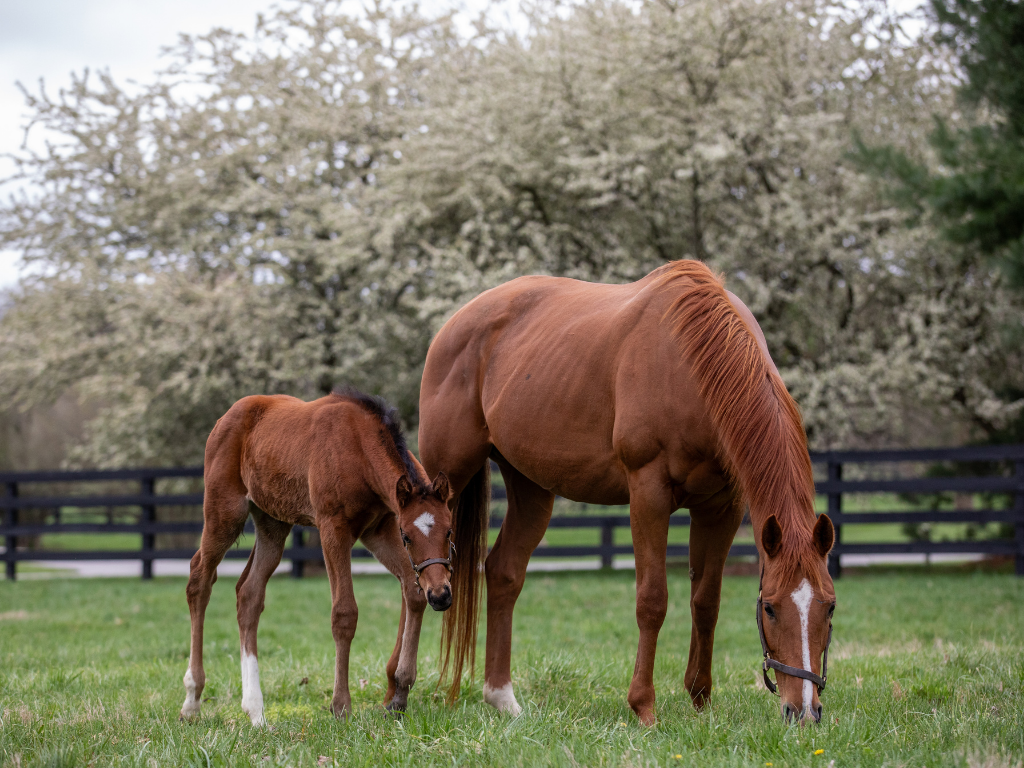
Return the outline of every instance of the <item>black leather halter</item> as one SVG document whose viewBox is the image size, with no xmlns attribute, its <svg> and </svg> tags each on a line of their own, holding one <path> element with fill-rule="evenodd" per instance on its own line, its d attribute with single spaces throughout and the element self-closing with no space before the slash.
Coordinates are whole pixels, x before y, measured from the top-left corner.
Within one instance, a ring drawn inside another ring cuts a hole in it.
<svg viewBox="0 0 1024 768">
<path fill-rule="evenodd" d="M 810 671 L 786 665 L 771 658 L 766 639 L 763 626 L 763 605 L 762 596 L 763 570 L 762 565 L 756 609 L 756 620 L 763 653 L 763 662 L 762 669 L 765 686 L 774 694 L 778 694 L 777 685 L 768 677 L 768 670 L 773 669 L 788 675 L 813 682 L 816 686 L 820 695 L 825 687 L 827 679 L 827 663 L 828 651 L 832 637 L 832 623 L 830 617 L 828 636 L 822 659 L 821 676 L 817 675 Z"/>
<path fill-rule="evenodd" d="M 428 559 L 417 565 L 413 559 L 409 549 L 408 538 L 400 528 L 404 548 L 405 547 L 412 567 L 415 574 L 415 581 L 417 589 L 422 592 L 422 588 L 419 583 L 420 573 L 427 567 L 434 564 L 441 564 L 447 567 L 450 577 L 453 573 L 452 561 L 456 553 L 450 532 L 448 537 L 449 553 L 448 558 L 434 558 Z"/>
</svg>

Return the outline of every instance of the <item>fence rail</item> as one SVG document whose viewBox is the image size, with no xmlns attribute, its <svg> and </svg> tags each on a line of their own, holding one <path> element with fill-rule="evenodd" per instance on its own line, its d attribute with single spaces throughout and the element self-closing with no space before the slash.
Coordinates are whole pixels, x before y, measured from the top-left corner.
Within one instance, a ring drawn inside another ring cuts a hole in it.
<svg viewBox="0 0 1024 768">
<path fill-rule="evenodd" d="M 824 479 L 816 482 L 816 492 L 827 499 L 827 512 L 836 529 L 838 539 L 828 565 L 833 577 L 839 577 L 842 555 L 866 555 L 954 553 L 1014 556 L 1016 573 L 1024 576 L 1024 445 L 888 451 L 836 451 L 810 454 L 813 464 L 822 466 Z M 5 494 L 0 497 L 0 533 L 5 545 L 3 555 L 8 579 L 16 578 L 17 562 L 67 560 L 140 560 L 143 578 L 151 578 L 155 559 L 190 559 L 196 550 L 178 547 L 156 548 L 157 534 L 199 534 L 203 529 L 201 520 L 174 522 L 156 520 L 158 507 L 202 507 L 202 493 L 156 493 L 157 481 L 203 477 L 202 467 L 173 468 L 0 473 Z M 845 526 L 882 523 L 912 525 L 943 523 L 1004 524 L 1012 531 L 1012 538 L 968 539 L 957 541 L 848 542 L 841 535 Z M 550 528 L 599 529 L 599 544 L 538 547 L 533 556 L 551 558 L 596 557 L 608 568 L 616 555 L 632 555 L 632 545 L 615 543 L 615 528 L 629 528 L 628 514 L 554 516 Z M 844 498 L 850 495 L 907 494 L 933 495 L 942 493 L 969 494 L 998 494 L 1009 500 L 1008 506 L 990 509 L 843 511 Z M 135 534 L 141 537 L 140 549 L 77 550 L 73 551 L 40 549 L 23 546 L 26 538 L 62 534 Z M 953 463 L 957 474 L 904 478 L 843 478 L 845 467 L 864 465 L 932 464 Z M 292 575 L 301 576 L 306 562 L 323 560 L 320 548 L 306 545 L 307 537 L 314 529 L 296 526 L 283 558 L 292 562 Z M 81 491 L 82 484 L 139 483 L 135 492 L 87 494 Z M 69 510 L 106 509 L 107 522 L 63 522 Z M 23 495 L 24 486 L 39 487 L 56 482 L 74 487 L 74 493 Z M 730 554 L 735 556 L 757 555 L 753 544 L 733 544 Z M 136 510 L 133 522 L 113 522 L 113 510 Z M 688 544 L 673 544 L 668 547 L 669 557 L 688 557 Z M 681 512 L 670 519 L 671 527 L 689 526 L 690 518 Z M 26 510 L 43 511 L 44 522 L 19 519 Z M 248 558 L 248 549 L 229 549 L 226 558 Z M 494 501 L 505 500 L 504 487 L 494 486 Z M 356 548 L 353 557 L 371 558 L 367 550 Z M 491 528 L 499 528 L 503 518 L 496 516 L 490 520 Z M 253 532 L 251 520 L 245 530 Z"/>
</svg>

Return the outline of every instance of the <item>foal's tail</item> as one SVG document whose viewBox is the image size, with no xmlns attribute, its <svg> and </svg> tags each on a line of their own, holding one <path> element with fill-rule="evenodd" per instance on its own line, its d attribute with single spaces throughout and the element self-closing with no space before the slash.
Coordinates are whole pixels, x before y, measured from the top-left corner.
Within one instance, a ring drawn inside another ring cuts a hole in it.
<svg viewBox="0 0 1024 768">
<path fill-rule="evenodd" d="M 439 686 L 451 675 L 447 698 L 450 704 L 457 698 L 460 690 L 462 674 L 468 656 L 470 667 L 470 680 L 475 670 L 475 655 L 482 579 L 483 571 L 481 565 L 487 552 L 490 490 L 490 460 L 472 478 L 460 495 L 456 507 L 453 522 L 453 540 L 455 547 L 452 579 L 453 605 L 443 616 L 441 639 L 441 654 L 442 662 Z"/>
</svg>

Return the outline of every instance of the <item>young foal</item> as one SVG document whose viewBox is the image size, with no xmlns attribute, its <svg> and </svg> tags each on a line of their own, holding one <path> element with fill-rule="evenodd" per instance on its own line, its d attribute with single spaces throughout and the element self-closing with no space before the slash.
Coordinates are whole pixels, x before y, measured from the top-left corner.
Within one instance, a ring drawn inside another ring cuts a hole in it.
<svg viewBox="0 0 1024 768">
<path fill-rule="evenodd" d="M 318 526 L 332 594 L 332 630 L 336 645 L 336 666 L 332 713 L 342 718 L 351 708 L 348 680 L 349 648 L 356 629 L 357 611 L 351 581 L 351 549 L 357 537 L 401 582 L 403 602 L 396 645 L 387 665 L 388 688 L 385 701 L 389 709 L 405 710 L 408 692 L 415 680 L 418 640 L 425 603 L 442 612 L 451 605 L 449 484 L 444 473 L 438 473 L 432 483 L 408 449 L 394 412 L 383 400 L 347 390 L 308 403 L 288 396 L 253 396 L 238 400 L 216 424 L 207 442 L 204 469 L 204 526 L 200 549 L 192 559 L 187 595 L 191 618 L 191 653 L 184 681 L 187 694 L 181 713 L 182 718 L 198 716 L 205 679 L 202 658 L 203 622 L 217 568 L 227 549 L 240 536 L 249 513 L 253 515 L 257 539 L 236 588 L 242 675 L 242 707 L 255 725 L 265 723 L 257 657 L 257 628 L 268 580 L 280 562 L 287 535 L 294 525 Z"/>
<path fill-rule="evenodd" d="M 445 668 L 453 671 L 451 695 L 456 694 L 463 664 L 474 656 L 480 561 L 486 556 L 487 610 L 484 700 L 504 712 L 519 713 L 510 673 L 513 607 L 523 585 L 527 563 L 547 528 L 555 495 L 593 504 L 629 504 L 637 577 L 636 617 L 641 635 L 627 701 L 645 725 L 655 721 L 654 661 L 657 642 L 667 611 L 666 549 L 670 515 L 682 506 L 690 510 L 691 638 L 685 684 L 696 707 L 704 706 L 712 689 L 712 652 L 724 564 L 747 504 L 764 564 L 760 608 L 767 664 L 777 672 L 784 716 L 818 721 L 822 709 L 812 682 L 824 687 L 820 664 L 835 598 L 825 559 L 834 535 L 827 516 L 815 517 L 813 477 L 800 415 L 768 354 L 763 335 L 749 310 L 699 261 L 666 264 L 637 283 L 604 285 L 550 277 L 523 277 L 486 292 L 458 311 L 434 338 L 427 356 L 421 385 L 419 448 L 427 471 L 445 471 L 458 498 L 453 531 L 460 558 L 453 575 L 455 605 L 444 621 Z M 509 505 L 496 543 L 487 555 L 487 459 L 495 459 L 505 479 Z"/>
</svg>

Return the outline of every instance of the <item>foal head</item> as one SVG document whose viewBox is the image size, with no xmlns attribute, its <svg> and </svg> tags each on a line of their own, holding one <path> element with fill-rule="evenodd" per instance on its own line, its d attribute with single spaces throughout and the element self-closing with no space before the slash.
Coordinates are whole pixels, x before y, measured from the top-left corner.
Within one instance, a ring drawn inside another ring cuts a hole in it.
<svg viewBox="0 0 1024 768">
<path fill-rule="evenodd" d="M 430 486 L 415 487 L 405 473 L 399 477 L 396 487 L 397 514 L 402 540 L 417 576 L 417 584 L 425 594 L 430 605 L 435 611 L 445 611 L 452 605 L 452 593 L 450 580 L 454 551 L 451 545 L 451 515 L 447 504 L 450 493 L 449 483 L 445 474 L 439 472 Z"/>
<path fill-rule="evenodd" d="M 758 604 L 758 621 L 766 658 L 765 678 L 769 667 L 775 670 L 783 718 L 802 724 L 808 720 L 818 723 L 822 716 L 822 706 L 819 700 L 819 686 L 823 687 L 822 659 L 831 637 L 831 620 L 835 607 L 835 592 L 826 565 L 826 557 L 834 542 L 834 528 L 826 514 L 817 518 L 809 541 L 802 542 L 803 552 L 793 552 L 794 545 L 784 538 L 782 527 L 774 514 L 762 526 L 761 543 L 765 558 Z M 797 676 L 802 671 L 818 677 L 814 680 Z M 792 668 L 788 675 L 780 666 Z"/>
</svg>

